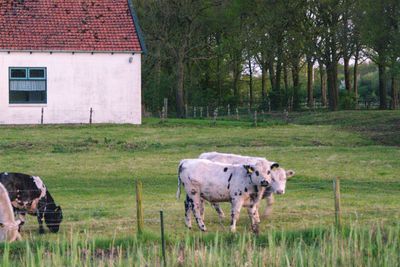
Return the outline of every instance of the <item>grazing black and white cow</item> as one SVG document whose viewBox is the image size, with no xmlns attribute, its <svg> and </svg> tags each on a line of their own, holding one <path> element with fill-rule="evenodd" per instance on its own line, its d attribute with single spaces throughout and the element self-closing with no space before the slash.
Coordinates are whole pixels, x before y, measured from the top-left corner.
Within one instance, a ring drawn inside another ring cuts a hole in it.
<svg viewBox="0 0 400 267">
<path fill-rule="evenodd" d="M 262 196 L 258 192 L 258 186 L 268 186 L 271 179 L 270 174 L 264 175 L 261 170 L 262 166 L 258 164 L 252 165 L 240 165 L 224 164 L 202 159 L 185 159 L 180 162 L 178 173 L 178 184 L 177 199 L 180 195 L 180 186 L 182 182 L 185 189 L 187 196 L 185 203 L 185 221 L 188 228 L 191 228 L 191 220 L 190 211 L 193 211 L 197 223 L 201 231 L 206 231 L 206 227 L 203 220 L 204 212 L 204 200 L 214 203 L 221 202 L 231 202 L 231 231 L 236 232 L 236 222 L 239 217 L 240 211 L 244 203 L 251 203 L 247 206 L 251 222 L 253 231 L 258 232 L 258 221 L 256 217 L 256 209 Z"/>
<path fill-rule="evenodd" d="M 58 232 L 63 216 L 61 207 L 56 205 L 50 193 L 47 189 L 40 177 L 19 173 L 6 173 L 0 173 L 0 181 L 8 191 L 11 203 L 14 208 L 14 210 L 19 216 L 23 224 L 25 220 L 25 214 L 36 215 L 39 223 L 39 233 L 44 234 L 43 219 L 50 231 L 54 233 Z"/>
<path fill-rule="evenodd" d="M 0 242 L 9 241 L 7 242 L 12 242 L 17 240 L 21 240 L 21 236 L 19 232 L 19 226 L 22 222 L 19 220 L 15 220 L 13 211 L 9 197 L 8 192 L 4 186 L 0 182 Z"/>
<path fill-rule="evenodd" d="M 206 159 L 215 162 L 219 162 L 229 164 L 254 164 L 258 162 L 260 163 L 264 172 L 270 171 L 272 181 L 269 187 L 262 192 L 263 196 L 266 200 L 267 204 L 266 208 L 264 212 L 264 216 L 267 217 L 271 214 L 272 210 L 272 206 L 274 202 L 274 194 L 284 194 L 286 189 L 286 181 L 296 173 L 292 170 L 286 170 L 280 167 L 278 163 L 269 161 L 267 159 L 260 157 L 252 157 L 233 154 L 214 152 L 208 152 L 200 154 L 199 159 Z M 218 203 L 211 203 L 216 210 L 220 217 L 224 217 L 224 214 Z M 257 217 L 259 217 L 258 214 L 258 207 L 257 210 Z"/>
</svg>

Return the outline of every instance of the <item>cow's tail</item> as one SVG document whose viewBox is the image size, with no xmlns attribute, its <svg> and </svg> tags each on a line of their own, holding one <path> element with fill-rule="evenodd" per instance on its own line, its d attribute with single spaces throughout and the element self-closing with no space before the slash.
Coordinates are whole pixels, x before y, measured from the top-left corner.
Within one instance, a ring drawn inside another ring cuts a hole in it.
<svg viewBox="0 0 400 267">
<path fill-rule="evenodd" d="M 181 182 L 180 175 L 183 168 L 182 165 L 184 164 L 181 162 L 179 166 L 178 173 L 178 186 L 176 194 L 176 199 L 178 200 L 180 198 L 181 190 Z"/>
</svg>

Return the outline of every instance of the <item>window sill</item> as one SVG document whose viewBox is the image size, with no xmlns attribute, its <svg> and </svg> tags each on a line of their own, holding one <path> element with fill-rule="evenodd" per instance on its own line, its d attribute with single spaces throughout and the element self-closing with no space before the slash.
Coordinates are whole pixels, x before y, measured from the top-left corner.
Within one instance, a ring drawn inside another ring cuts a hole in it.
<svg viewBox="0 0 400 267">
<path fill-rule="evenodd" d="M 27 103 L 23 103 L 19 104 L 15 103 L 16 104 L 9 104 L 8 107 L 47 107 L 47 104 L 45 103 L 42 104 L 38 103 L 33 103 L 31 104 Z"/>
</svg>

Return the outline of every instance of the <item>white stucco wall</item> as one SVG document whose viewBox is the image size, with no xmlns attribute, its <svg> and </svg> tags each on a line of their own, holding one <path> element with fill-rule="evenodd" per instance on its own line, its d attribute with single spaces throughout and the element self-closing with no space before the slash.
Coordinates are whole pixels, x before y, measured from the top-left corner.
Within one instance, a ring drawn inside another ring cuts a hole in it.
<svg viewBox="0 0 400 267">
<path fill-rule="evenodd" d="M 93 108 L 92 123 L 126 123 L 141 124 L 141 54 L 134 55 L 127 53 L 76 53 L 67 53 L 55 52 L 51 53 L 33 52 L 32 54 L 23 52 L 0 52 L 0 124 L 38 124 L 41 120 L 41 109 L 44 108 L 44 124 L 63 123 L 89 123 L 90 108 Z M 47 104 L 9 104 L 9 67 L 47 67 Z M 128 61 L 132 57 L 132 63 Z"/>
</svg>

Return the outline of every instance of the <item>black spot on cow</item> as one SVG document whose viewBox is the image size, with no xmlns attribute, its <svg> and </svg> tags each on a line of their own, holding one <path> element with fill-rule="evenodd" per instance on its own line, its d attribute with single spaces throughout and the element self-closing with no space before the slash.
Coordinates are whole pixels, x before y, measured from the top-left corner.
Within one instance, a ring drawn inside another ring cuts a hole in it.
<svg viewBox="0 0 400 267">
<path fill-rule="evenodd" d="M 258 187 L 256 186 L 254 186 L 254 190 L 257 194 L 258 192 Z"/>
<path fill-rule="evenodd" d="M 237 192 L 236 191 L 234 195 L 237 196 Z"/>
<path fill-rule="evenodd" d="M 259 176 L 259 171 L 257 171 L 255 172 L 256 176 Z"/>
<path fill-rule="evenodd" d="M 239 193 L 239 196 L 243 195 L 242 194 L 241 190 Z"/>
<path fill-rule="evenodd" d="M 224 172 L 227 172 L 228 168 L 226 166 L 224 169 Z"/>
<path fill-rule="evenodd" d="M 179 167 L 179 172 L 178 170 L 179 174 L 183 171 L 184 167 L 183 169 L 183 164 L 180 164 Z"/>
<path fill-rule="evenodd" d="M 246 192 L 248 192 L 248 190 L 246 186 L 244 190 Z"/>
<path fill-rule="evenodd" d="M 228 182 L 230 182 L 232 178 L 232 174 L 233 175 L 231 172 L 229 179 L 228 177 Z"/>
<path fill-rule="evenodd" d="M 274 163 L 271 165 L 271 169 L 278 168 L 279 166 L 279 164 L 278 163 Z"/>
<path fill-rule="evenodd" d="M 227 189 L 231 188 L 230 187 L 230 183 L 228 183 Z"/>
</svg>

